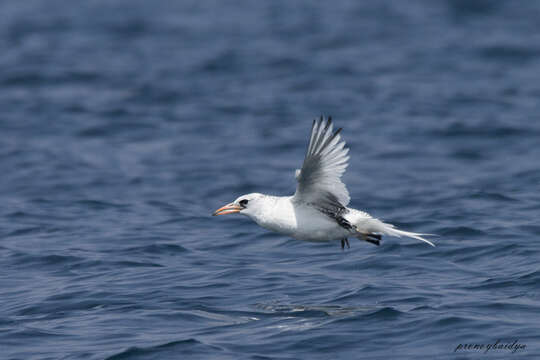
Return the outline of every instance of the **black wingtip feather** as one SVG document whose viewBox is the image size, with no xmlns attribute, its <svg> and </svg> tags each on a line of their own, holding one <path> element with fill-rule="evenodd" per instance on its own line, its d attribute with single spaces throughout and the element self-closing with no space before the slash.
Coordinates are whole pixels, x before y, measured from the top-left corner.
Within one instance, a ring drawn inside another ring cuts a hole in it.
<svg viewBox="0 0 540 360">
<path fill-rule="evenodd" d="M 323 117 L 321 114 L 319 126 L 317 130 L 318 130 L 317 137 L 312 147 L 311 148 L 311 152 L 312 150 L 315 154 L 316 149 L 320 149 L 324 137 L 328 130 L 330 126 L 331 122 L 326 123 L 323 131 L 321 131 L 321 127 L 323 124 Z"/>
<path fill-rule="evenodd" d="M 323 151 L 322 150 L 326 148 L 331 141 L 341 132 L 342 128 L 339 128 L 330 136 L 320 148 L 319 153 Z"/>
<path fill-rule="evenodd" d="M 323 132 L 320 131 L 324 121 L 324 117 L 325 116 L 321 115 L 318 120 L 316 117 L 313 121 L 311 133 L 313 136 L 313 130 L 317 125 L 317 132 L 314 138 L 310 138 L 310 141 L 308 145 L 308 149 L 306 155 L 306 157 L 314 152 L 314 149 L 319 149 L 318 154 L 341 132 L 342 128 L 337 129 L 324 143 L 321 143 L 324 137 L 332 123 L 332 117 L 328 115 L 327 119 Z"/>
<path fill-rule="evenodd" d="M 326 123 L 324 131 L 326 133 L 330 126 L 332 122 L 330 119 L 326 122 Z"/>
</svg>

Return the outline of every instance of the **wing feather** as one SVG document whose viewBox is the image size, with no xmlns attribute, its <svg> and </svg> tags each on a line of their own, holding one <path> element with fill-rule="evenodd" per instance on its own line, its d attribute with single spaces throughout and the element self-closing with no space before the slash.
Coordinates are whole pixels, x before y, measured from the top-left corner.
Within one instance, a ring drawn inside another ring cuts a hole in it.
<svg viewBox="0 0 540 360">
<path fill-rule="evenodd" d="M 348 148 L 345 148 L 345 142 L 341 140 L 340 134 L 341 128 L 333 132 L 333 126 L 331 117 L 325 120 L 322 116 L 318 121 L 314 120 L 312 127 L 311 134 L 306 155 L 301 170 L 297 170 L 295 175 L 298 182 L 294 200 L 302 202 L 309 203 L 328 209 L 343 208 L 349 203 L 350 197 L 345 184 L 340 180 L 348 165 Z"/>
</svg>

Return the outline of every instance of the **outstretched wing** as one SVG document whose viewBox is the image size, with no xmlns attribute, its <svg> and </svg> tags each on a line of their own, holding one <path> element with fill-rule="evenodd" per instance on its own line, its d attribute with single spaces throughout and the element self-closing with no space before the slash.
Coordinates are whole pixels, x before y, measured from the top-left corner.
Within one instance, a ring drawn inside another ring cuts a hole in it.
<svg viewBox="0 0 540 360">
<path fill-rule="evenodd" d="M 321 117 L 318 121 L 314 120 L 307 152 L 301 170 L 296 170 L 296 177 L 298 184 L 293 200 L 312 204 L 323 209 L 338 212 L 343 209 L 350 202 L 350 197 L 345 184 L 340 180 L 348 165 L 348 148 L 344 148 L 345 142 L 341 140 L 340 135 L 341 128 L 334 132 L 331 117 L 326 120 Z"/>
</svg>

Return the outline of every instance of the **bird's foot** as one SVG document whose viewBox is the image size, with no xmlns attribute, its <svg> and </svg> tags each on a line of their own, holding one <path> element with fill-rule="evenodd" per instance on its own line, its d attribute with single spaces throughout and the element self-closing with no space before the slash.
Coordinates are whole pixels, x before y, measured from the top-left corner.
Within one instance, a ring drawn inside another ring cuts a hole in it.
<svg viewBox="0 0 540 360">
<path fill-rule="evenodd" d="M 381 242 L 382 237 L 380 234 L 370 233 L 362 233 L 360 238 L 365 241 L 378 246 L 380 245 L 380 240 Z"/>
<path fill-rule="evenodd" d="M 374 240 L 370 238 L 368 238 L 364 240 L 375 245 L 379 246 L 380 244 L 380 240 Z"/>
<path fill-rule="evenodd" d="M 364 239 L 368 242 L 378 246 L 380 245 L 380 240 L 381 242 L 382 236 L 379 234 L 367 234 L 366 238 Z"/>
</svg>

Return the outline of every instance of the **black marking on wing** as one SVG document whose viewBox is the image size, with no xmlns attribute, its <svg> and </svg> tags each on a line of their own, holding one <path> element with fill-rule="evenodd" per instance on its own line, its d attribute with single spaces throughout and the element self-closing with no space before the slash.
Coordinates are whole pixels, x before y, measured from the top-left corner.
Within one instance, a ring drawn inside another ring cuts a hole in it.
<svg viewBox="0 0 540 360">
<path fill-rule="evenodd" d="M 322 213 L 335 220 L 339 225 L 347 230 L 353 230 L 353 225 L 342 216 L 348 213 L 347 208 L 340 204 L 332 194 L 328 193 L 323 198 L 327 200 L 322 203 L 318 204 L 310 204 Z"/>
<path fill-rule="evenodd" d="M 320 194 L 319 198 L 316 203 L 312 203 L 311 205 L 328 215 L 335 216 L 344 214 L 348 212 L 345 206 L 342 205 L 336 197 L 336 196 L 329 192 L 325 192 Z"/>
<path fill-rule="evenodd" d="M 349 221 L 348 221 L 344 218 L 340 216 L 336 218 L 337 223 L 341 226 L 347 230 L 352 230 L 353 226 L 351 225 Z"/>
</svg>

